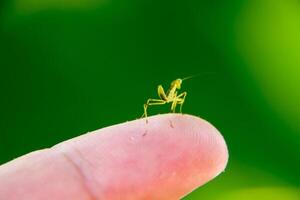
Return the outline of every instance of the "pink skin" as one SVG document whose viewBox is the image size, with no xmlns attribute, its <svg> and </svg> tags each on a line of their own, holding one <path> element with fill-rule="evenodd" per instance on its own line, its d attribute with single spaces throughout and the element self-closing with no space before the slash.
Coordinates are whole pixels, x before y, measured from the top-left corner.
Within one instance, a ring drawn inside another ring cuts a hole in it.
<svg viewBox="0 0 300 200">
<path fill-rule="evenodd" d="M 67 200 L 93 200 L 98 199 L 121 200 L 143 199 L 141 200 L 179 199 L 215 177 L 223 171 L 227 163 L 228 157 L 228 151 L 224 140 L 220 133 L 209 123 L 199 118 L 190 115 L 172 114 L 166 114 L 149 117 L 147 124 L 145 118 L 104 128 L 64 142 L 51 148 L 34 152 L 16 159 L 0 167 L 0 199 L 19 200 Z"/>
</svg>

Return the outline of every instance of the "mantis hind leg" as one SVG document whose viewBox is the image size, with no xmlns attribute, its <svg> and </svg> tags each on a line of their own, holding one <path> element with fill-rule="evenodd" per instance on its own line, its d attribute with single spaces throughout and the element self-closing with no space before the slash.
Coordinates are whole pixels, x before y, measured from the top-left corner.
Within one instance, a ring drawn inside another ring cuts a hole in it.
<svg viewBox="0 0 300 200">
<path fill-rule="evenodd" d="M 174 99 L 173 103 L 172 101 L 171 110 L 174 114 L 175 113 L 177 104 L 177 102 L 178 104 L 177 99 Z"/>
<path fill-rule="evenodd" d="M 166 101 L 161 99 L 149 99 L 148 98 L 147 103 L 144 104 L 144 112 L 142 116 L 142 117 L 146 117 L 147 118 L 148 114 L 147 116 L 147 112 L 148 106 L 153 105 L 162 105 L 166 103 Z"/>
<path fill-rule="evenodd" d="M 180 113 L 182 113 L 182 107 L 186 97 L 187 93 L 188 92 L 185 92 L 181 93 L 181 94 L 177 96 L 178 102 L 179 105 L 180 103 Z"/>
</svg>

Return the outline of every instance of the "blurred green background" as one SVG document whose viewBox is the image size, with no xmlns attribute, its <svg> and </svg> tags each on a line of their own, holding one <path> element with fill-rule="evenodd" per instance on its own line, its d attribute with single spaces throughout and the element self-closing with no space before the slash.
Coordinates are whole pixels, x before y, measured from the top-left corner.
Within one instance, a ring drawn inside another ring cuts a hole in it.
<svg viewBox="0 0 300 200">
<path fill-rule="evenodd" d="M 183 89 L 189 93 L 183 109 L 187 113 L 200 116 L 215 125 L 222 133 L 227 141 L 230 153 L 230 159 L 226 171 L 213 181 L 183 199 L 226 199 L 300 200 L 300 20 L 300 2 L 296 0 L 204 0 L 170 1 L 152 0 L 148 1 L 126 0 L 1 0 L 0 5 L 0 139 L 0 163 L 6 162 L 21 155 L 37 149 L 48 147 L 62 141 L 105 126 L 130 120 L 140 117 L 143 111 L 141 106 L 148 97 L 155 97 L 157 84 L 163 84 L 166 88 L 173 79 L 200 73 L 200 76 L 183 83 Z M 151 109 L 149 113 L 168 112 L 168 107 Z"/>
</svg>

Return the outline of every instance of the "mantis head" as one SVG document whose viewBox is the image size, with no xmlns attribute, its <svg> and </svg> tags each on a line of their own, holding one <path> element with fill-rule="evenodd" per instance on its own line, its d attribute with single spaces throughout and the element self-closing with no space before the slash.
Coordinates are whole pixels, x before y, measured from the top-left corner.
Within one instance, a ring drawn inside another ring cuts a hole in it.
<svg viewBox="0 0 300 200">
<path fill-rule="evenodd" d="M 176 87 L 176 89 L 180 89 L 181 88 L 182 80 L 183 79 L 177 79 L 173 81 L 172 80 L 171 87 L 171 88 Z"/>
</svg>

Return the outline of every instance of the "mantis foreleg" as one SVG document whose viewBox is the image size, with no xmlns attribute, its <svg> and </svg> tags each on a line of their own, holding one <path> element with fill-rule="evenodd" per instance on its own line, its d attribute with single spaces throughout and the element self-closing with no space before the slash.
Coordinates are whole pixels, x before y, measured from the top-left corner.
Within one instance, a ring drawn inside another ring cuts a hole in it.
<svg viewBox="0 0 300 200">
<path fill-rule="evenodd" d="M 144 114 L 141 116 L 144 117 L 144 116 L 147 117 L 147 110 L 148 106 L 153 105 L 162 105 L 166 103 L 166 101 L 161 99 L 148 99 L 146 104 L 144 104 Z"/>
</svg>

